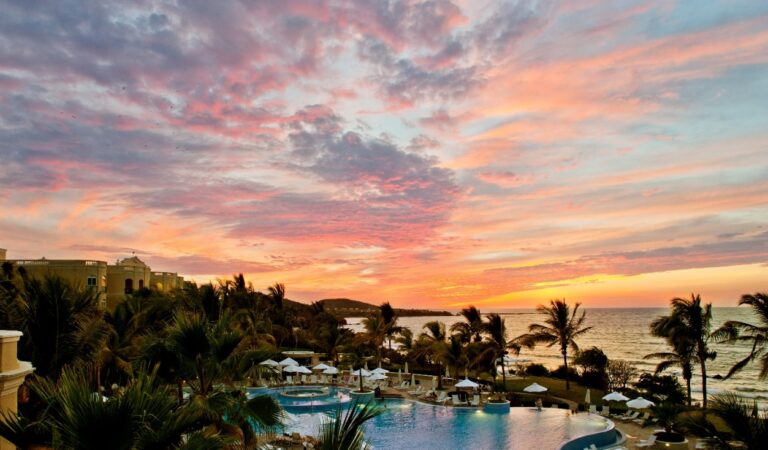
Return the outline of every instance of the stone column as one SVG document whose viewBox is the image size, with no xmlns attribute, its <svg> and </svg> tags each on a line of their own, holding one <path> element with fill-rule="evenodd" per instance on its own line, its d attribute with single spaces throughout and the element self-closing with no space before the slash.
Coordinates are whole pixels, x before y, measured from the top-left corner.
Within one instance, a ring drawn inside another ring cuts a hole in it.
<svg viewBox="0 0 768 450">
<path fill-rule="evenodd" d="M 34 369 L 29 362 L 18 361 L 17 356 L 17 346 L 22 333 L 18 331 L 10 330 L 0 330 L 0 410 L 4 412 L 8 411 L 17 412 L 18 387 L 23 383 L 25 376 L 33 372 Z M 3 439 L 0 439 L 0 450 L 15 450 L 15 446 Z"/>
</svg>

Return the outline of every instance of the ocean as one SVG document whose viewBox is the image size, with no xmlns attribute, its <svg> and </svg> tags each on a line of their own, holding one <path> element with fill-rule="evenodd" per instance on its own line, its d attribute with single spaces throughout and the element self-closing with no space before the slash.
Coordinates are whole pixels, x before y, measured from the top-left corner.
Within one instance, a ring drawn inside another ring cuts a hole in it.
<svg viewBox="0 0 768 450">
<path fill-rule="evenodd" d="M 620 359 L 630 361 L 641 371 L 653 372 L 657 361 L 642 359 L 645 355 L 669 350 L 663 339 L 653 337 L 649 331 L 649 325 L 656 317 L 667 314 L 669 310 L 665 308 L 610 309 L 604 308 L 586 308 L 586 325 L 594 328 L 576 341 L 582 350 L 595 346 L 603 350 L 610 359 Z M 709 344 L 718 353 L 716 360 L 707 362 L 709 395 L 723 391 L 730 391 L 747 398 L 755 399 L 762 408 L 768 408 L 768 381 L 758 381 L 758 364 L 752 364 L 730 379 L 722 381 L 712 377 L 718 374 L 724 376 L 733 364 L 749 354 L 750 348 L 747 344 Z M 509 340 L 525 333 L 529 324 L 540 321 L 542 316 L 533 309 L 501 309 L 482 313 L 497 312 L 506 320 Z M 757 320 L 749 307 L 719 307 L 713 309 L 713 331 L 727 320 L 737 320 L 757 324 Z M 534 350 L 523 349 L 520 356 L 554 369 L 563 362 L 557 349 L 538 345 Z M 425 323 L 434 320 L 443 321 L 448 329 L 450 325 L 464 319 L 459 316 L 400 317 L 397 324 L 410 328 L 417 337 Z M 692 388 L 694 399 L 701 398 L 700 374 L 695 367 Z M 361 318 L 348 318 L 349 327 L 355 331 L 362 331 Z M 680 371 L 671 370 L 666 373 L 680 375 Z"/>
</svg>

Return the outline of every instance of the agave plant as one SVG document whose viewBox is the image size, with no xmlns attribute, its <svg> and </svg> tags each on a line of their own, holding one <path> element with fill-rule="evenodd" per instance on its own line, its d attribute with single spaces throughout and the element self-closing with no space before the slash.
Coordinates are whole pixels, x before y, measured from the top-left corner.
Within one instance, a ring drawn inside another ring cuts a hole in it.
<svg viewBox="0 0 768 450">
<path fill-rule="evenodd" d="M 319 439 L 321 443 L 319 447 L 320 450 L 362 450 L 367 448 L 364 438 L 364 432 L 363 427 L 364 423 L 382 413 L 382 409 L 370 403 L 360 405 L 356 402 L 353 406 L 349 408 L 345 414 L 339 408 L 336 412 L 334 419 L 325 422 L 321 427 Z"/>
</svg>

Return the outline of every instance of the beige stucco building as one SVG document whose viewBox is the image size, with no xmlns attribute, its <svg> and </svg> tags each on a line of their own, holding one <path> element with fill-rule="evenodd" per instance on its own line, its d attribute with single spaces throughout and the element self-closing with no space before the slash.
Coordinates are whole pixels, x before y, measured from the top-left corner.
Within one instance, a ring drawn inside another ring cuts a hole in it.
<svg viewBox="0 0 768 450">
<path fill-rule="evenodd" d="M 30 277 L 42 277 L 48 275 L 55 275 L 59 276 L 75 286 L 86 287 L 95 291 L 99 294 L 99 304 L 104 309 L 107 305 L 107 281 L 108 267 L 106 262 L 94 260 L 49 260 L 45 258 L 39 259 L 8 260 L 18 267 L 23 268 Z"/>
<path fill-rule="evenodd" d="M 151 272 L 151 287 L 159 291 L 168 292 L 176 289 L 180 289 L 184 288 L 184 278 L 176 273 L 174 272 Z"/>
<path fill-rule="evenodd" d="M 41 277 L 47 275 L 58 275 L 74 285 L 85 287 L 95 290 L 99 293 L 100 307 L 113 310 L 117 304 L 136 291 L 143 288 L 150 288 L 163 292 L 167 292 L 185 287 L 185 281 L 183 277 L 174 272 L 152 272 L 151 268 L 136 256 L 132 256 L 108 265 L 105 261 L 89 260 L 68 260 L 30 259 L 8 260 L 18 267 L 22 267 L 30 277 Z M 0 261 L 6 260 L 6 249 L 0 249 Z"/>
<path fill-rule="evenodd" d="M 151 287 L 151 268 L 148 266 L 136 256 L 119 260 L 113 265 L 108 265 L 107 270 L 107 306 L 109 310 L 113 310 L 117 303 L 125 299 L 125 295 L 130 295 L 135 291 L 141 289 Z"/>
<path fill-rule="evenodd" d="M 29 362 L 22 361 L 18 361 L 17 356 L 17 346 L 22 333 L 14 330 L 0 330 L 0 412 L 7 414 L 12 414 L 17 412 L 18 404 L 18 389 L 28 374 L 32 373 L 34 369 Z M 0 438 L 0 450 L 14 450 L 17 448 L 9 442 Z"/>
</svg>

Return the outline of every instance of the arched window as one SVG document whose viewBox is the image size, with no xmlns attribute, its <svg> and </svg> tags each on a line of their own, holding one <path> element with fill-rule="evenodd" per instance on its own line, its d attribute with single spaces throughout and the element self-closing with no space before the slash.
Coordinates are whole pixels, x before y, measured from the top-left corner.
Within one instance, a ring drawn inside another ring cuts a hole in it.
<svg viewBox="0 0 768 450">
<path fill-rule="evenodd" d="M 139 281 L 139 289 L 143 289 L 144 287 L 144 281 L 145 280 L 141 279 Z"/>
<path fill-rule="evenodd" d="M 131 278 L 127 278 L 126 280 L 125 278 L 125 294 L 132 294 L 133 290 L 133 281 Z"/>
</svg>

